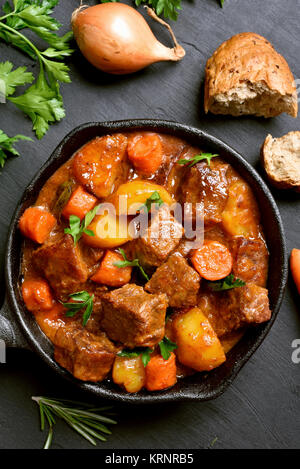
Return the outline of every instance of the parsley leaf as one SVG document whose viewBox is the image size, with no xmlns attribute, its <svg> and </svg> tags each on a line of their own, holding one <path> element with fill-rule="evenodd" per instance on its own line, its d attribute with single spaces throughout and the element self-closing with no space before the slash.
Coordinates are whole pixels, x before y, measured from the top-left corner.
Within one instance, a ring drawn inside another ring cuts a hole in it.
<svg viewBox="0 0 300 469">
<path fill-rule="evenodd" d="M 62 303 L 67 310 L 66 315 L 68 317 L 73 317 L 80 311 L 85 308 L 83 315 L 82 322 L 83 327 L 85 327 L 93 311 L 93 306 L 94 294 L 90 295 L 87 291 L 82 291 L 69 295 L 73 302 Z"/>
<path fill-rule="evenodd" d="M 32 139 L 23 135 L 17 135 L 13 137 L 9 138 L 1 129 L 0 132 L 0 167 L 3 168 L 7 158 L 8 158 L 8 154 L 10 154 L 16 156 L 20 156 L 19 152 L 15 149 L 13 145 L 19 141 L 21 140 L 32 141 Z"/>
<path fill-rule="evenodd" d="M 150 360 L 151 356 L 151 354 L 153 351 L 152 349 L 148 347 L 145 348 L 139 347 L 136 348 L 131 350 L 129 349 L 124 349 L 116 354 L 121 357 L 133 358 L 137 357 L 141 355 L 142 362 L 145 368 L 147 366 Z"/>
<path fill-rule="evenodd" d="M 178 11 L 176 10 L 181 10 L 181 0 L 135 0 L 135 2 L 136 6 L 140 6 L 142 3 L 146 3 L 152 7 L 160 17 L 161 14 L 163 14 L 165 18 L 169 18 L 175 21 L 176 21 L 178 16 Z"/>
<path fill-rule="evenodd" d="M 69 68 L 61 60 L 72 54 L 73 50 L 69 46 L 70 41 L 73 36 L 72 31 L 60 37 L 53 32 L 60 28 L 60 23 L 51 16 L 54 6 L 58 4 L 58 0 L 12 0 L 13 5 L 7 1 L 3 7 L 5 15 L 0 18 L 0 39 L 20 49 L 39 63 L 40 71 L 37 81 L 23 95 L 16 98 L 9 98 L 17 107 L 30 117 L 33 123 L 33 129 L 39 139 L 43 137 L 52 123 L 59 121 L 65 116 L 62 98 L 59 89 L 59 82 L 69 83 L 71 81 L 68 74 Z M 34 80 L 32 74 L 26 73 L 24 68 L 21 67 L 14 72 L 8 71 L 17 75 L 12 77 L 13 81 L 9 90 L 9 95 L 13 94 L 14 87 L 20 84 L 30 83 Z M 33 42 L 20 31 L 24 29 L 29 29 L 39 37 L 43 39 L 50 46 L 44 51 L 39 50 Z"/>
<path fill-rule="evenodd" d="M 159 208 L 160 206 L 164 204 L 164 201 L 162 200 L 158 191 L 154 191 L 150 197 L 148 198 L 147 199 L 145 203 L 141 206 L 140 211 L 144 210 L 146 212 L 150 212 L 152 208 L 153 204 L 155 208 Z"/>
<path fill-rule="evenodd" d="M 168 360 L 170 358 L 171 354 L 171 352 L 177 348 L 177 345 L 171 341 L 166 337 L 164 337 L 164 338 L 160 343 L 159 341 L 159 346 L 161 354 L 164 360 Z"/>
<path fill-rule="evenodd" d="M 23 67 L 16 68 L 13 72 L 13 64 L 7 61 L 0 63 L 0 82 L 4 83 L 4 92 L 6 97 L 14 94 L 16 87 L 31 83 L 33 82 L 34 78 L 33 74 L 30 72 L 26 72 L 27 68 Z"/>
<path fill-rule="evenodd" d="M 154 350 L 148 347 L 146 348 L 138 347 L 134 349 L 124 349 L 116 354 L 121 357 L 133 358 L 137 357 L 141 355 L 141 357 L 144 367 L 147 366 L 151 358 L 151 354 Z M 160 352 L 164 360 L 168 360 L 170 357 L 172 351 L 177 348 L 177 345 L 169 340 L 166 336 L 159 344 Z"/>
<path fill-rule="evenodd" d="M 210 282 L 209 284 L 211 287 L 213 291 L 224 291 L 229 290 L 235 288 L 243 287 L 246 283 L 240 279 L 236 278 L 235 278 L 233 274 L 230 274 L 230 275 L 223 279 L 223 280 L 215 282 Z"/>
<path fill-rule="evenodd" d="M 211 159 L 220 155 L 216 154 L 208 153 L 202 153 L 198 155 L 196 155 L 190 159 L 180 159 L 177 163 L 181 165 L 186 165 L 187 163 L 189 167 L 191 167 L 203 160 L 207 160 L 207 163 L 209 167 L 210 165 Z"/>
<path fill-rule="evenodd" d="M 176 10 L 181 10 L 181 0 L 134 0 L 137 7 L 142 4 L 146 4 L 152 7 L 155 11 L 157 15 L 163 14 L 165 18 L 169 18 L 176 21 L 178 16 L 178 11 Z M 117 2 L 120 0 L 101 0 L 102 3 Z"/>
<path fill-rule="evenodd" d="M 88 227 L 91 223 L 95 217 L 101 205 L 96 205 L 92 210 L 87 213 L 82 222 L 81 222 L 80 218 L 74 215 L 70 215 L 69 222 L 70 228 L 65 228 L 64 232 L 71 235 L 73 238 L 75 246 L 76 244 L 85 232 L 88 236 L 95 236 L 94 232 L 88 229 Z"/>
<path fill-rule="evenodd" d="M 149 281 L 149 277 L 148 276 L 141 265 L 140 264 L 139 259 L 135 259 L 131 261 L 127 259 L 126 255 L 124 250 L 120 248 L 119 251 L 122 256 L 124 260 L 125 261 L 119 261 L 113 264 L 119 268 L 128 267 L 138 267 L 141 273 L 146 280 Z"/>
</svg>

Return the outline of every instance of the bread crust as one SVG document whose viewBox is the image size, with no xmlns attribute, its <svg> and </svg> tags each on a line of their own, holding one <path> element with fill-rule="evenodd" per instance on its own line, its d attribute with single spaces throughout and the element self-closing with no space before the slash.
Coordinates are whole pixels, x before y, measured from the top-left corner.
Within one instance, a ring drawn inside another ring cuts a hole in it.
<svg viewBox="0 0 300 469">
<path fill-rule="evenodd" d="M 300 172 L 299 172 L 297 181 L 291 174 L 286 174 L 285 177 L 280 177 L 272 168 L 272 159 L 276 158 L 276 155 L 272 151 L 272 146 L 275 142 L 280 143 L 289 139 L 297 138 L 300 143 L 300 131 L 292 131 L 280 138 L 275 139 L 269 134 L 266 138 L 262 146 L 261 151 L 262 164 L 263 164 L 268 179 L 273 186 L 279 189 L 291 189 L 297 192 L 300 192 Z"/>
<path fill-rule="evenodd" d="M 288 113 L 293 117 L 297 117 L 298 111 L 298 104 L 296 87 L 294 77 L 284 57 L 279 54 L 268 40 L 257 34 L 250 32 L 244 32 L 236 35 L 223 43 L 219 47 L 208 60 L 206 66 L 205 90 L 204 107 L 206 113 L 211 110 L 211 106 L 214 100 L 217 95 L 226 93 L 233 89 L 237 88 L 244 84 L 258 85 L 262 84 L 267 86 L 270 90 L 280 94 L 283 97 L 291 97 L 292 103 Z M 282 113 L 275 110 L 272 114 L 266 117 L 271 117 Z"/>
</svg>

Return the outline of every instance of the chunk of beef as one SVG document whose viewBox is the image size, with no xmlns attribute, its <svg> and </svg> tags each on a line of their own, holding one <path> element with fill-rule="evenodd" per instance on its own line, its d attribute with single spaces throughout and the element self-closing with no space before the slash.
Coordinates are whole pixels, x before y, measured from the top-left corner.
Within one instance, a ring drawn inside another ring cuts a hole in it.
<svg viewBox="0 0 300 469">
<path fill-rule="evenodd" d="M 166 296 L 162 294 L 154 295 L 145 292 L 142 287 L 132 284 L 128 284 L 123 287 L 110 292 L 103 296 L 102 305 L 102 316 L 101 327 L 107 334 L 109 338 L 115 341 L 120 342 L 126 347 L 133 348 L 139 346 L 148 347 L 152 347 L 158 343 L 164 337 L 166 309 L 168 305 Z"/>
<path fill-rule="evenodd" d="M 263 240 L 251 240 L 241 237 L 239 237 L 234 239 L 232 246 L 232 251 L 234 254 L 233 274 L 239 278 L 246 282 L 250 282 L 263 287 L 266 285 L 268 272 L 268 258 L 269 256 L 267 248 Z"/>
<path fill-rule="evenodd" d="M 182 185 L 182 202 L 191 204 L 190 208 L 185 207 L 185 216 L 196 219 L 196 203 L 203 204 L 203 211 L 200 210 L 198 217 L 204 217 L 204 222 L 206 226 L 221 222 L 222 218 L 222 213 L 226 204 L 228 196 L 228 182 L 226 176 L 228 165 L 219 160 L 212 159 L 209 167 L 206 162 L 201 162 L 190 168 Z"/>
<path fill-rule="evenodd" d="M 111 342 L 103 332 L 98 332 L 97 334 L 93 334 L 76 323 L 70 322 L 58 329 L 53 340 L 55 348 L 54 353 L 54 358 L 61 366 L 69 371 L 77 378 L 83 381 L 90 381 L 95 382 L 103 380 L 111 370 L 116 354 L 119 349 Z"/>
<path fill-rule="evenodd" d="M 236 330 L 249 324 L 258 324 L 267 321 L 271 318 L 271 312 L 269 307 L 268 290 L 252 283 L 248 283 L 243 287 L 221 292 L 205 292 L 199 297 L 198 306 L 208 318 L 218 336 L 220 337 L 234 330 Z"/>
<path fill-rule="evenodd" d="M 195 306 L 197 303 L 197 296 L 200 286 L 200 277 L 198 274 L 178 252 L 169 257 L 167 261 L 159 267 L 144 288 L 151 293 L 166 293 L 170 306 L 173 307 L 178 308 L 190 306 Z"/>
<path fill-rule="evenodd" d="M 77 181 L 99 198 L 104 198 L 108 196 L 117 189 L 119 185 L 126 181 L 129 167 L 126 159 L 127 155 L 127 137 L 122 134 L 115 134 L 96 138 L 85 145 L 75 154 L 73 161 L 73 172 Z"/>
<path fill-rule="evenodd" d="M 83 261 L 86 265 L 88 269 L 88 275 L 89 277 L 93 275 L 97 270 L 99 266 L 101 260 L 104 254 L 104 250 L 99 248 L 95 248 L 91 247 L 86 244 L 85 243 L 83 239 L 81 239 L 78 244 L 78 245 L 80 249 L 81 257 Z"/>
<path fill-rule="evenodd" d="M 71 235 L 64 235 L 62 238 L 51 244 L 44 245 L 38 249 L 33 254 L 33 261 L 35 265 L 48 281 L 56 296 L 59 300 L 66 301 L 69 295 L 80 290 L 88 278 L 88 270 L 86 265 L 82 258 L 79 246 L 74 244 Z"/>
<path fill-rule="evenodd" d="M 155 214 L 149 226 L 144 234 L 128 245 L 128 249 L 131 251 L 131 255 L 138 258 L 143 265 L 147 267 L 156 267 L 162 264 L 173 250 L 178 246 L 183 234 L 183 227 L 172 215 L 168 206 L 164 204 Z"/>
</svg>

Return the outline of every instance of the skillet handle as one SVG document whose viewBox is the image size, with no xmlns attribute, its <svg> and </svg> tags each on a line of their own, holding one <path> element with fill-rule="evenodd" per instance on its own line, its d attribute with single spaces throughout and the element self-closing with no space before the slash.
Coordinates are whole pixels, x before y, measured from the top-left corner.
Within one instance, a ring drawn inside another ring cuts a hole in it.
<svg viewBox="0 0 300 469">
<path fill-rule="evenodd" d="M 13 314 L 8 303 L 7 296 L 0 312 L 0 353 L 1 351 L 1 347 L 12 348 L 19 348 L 31 350 L 31 349 L 28 343 L 20 330 L 20 327 L 15 319 Z M 1 352 L 0 354 L 0 363 L 1 361 Z"/>
</svg>

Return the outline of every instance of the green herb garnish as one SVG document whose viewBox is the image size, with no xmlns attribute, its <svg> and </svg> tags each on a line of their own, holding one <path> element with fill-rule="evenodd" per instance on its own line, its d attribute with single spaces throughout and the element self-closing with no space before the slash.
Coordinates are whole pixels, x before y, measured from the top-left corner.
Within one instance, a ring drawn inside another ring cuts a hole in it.
<svg viewBox="0 0 300 469">
<path fill-rule="evenodd" d="M 233 274 L 231 274 L 221 281 L 214 282 L 210 282 L 209 284 L 213 291 L 222 291 L 229 290 L 235 288 L 243 287 L 246 283 L 240 279 L 236 278 L 235 278 Z"/>
<path fill-rule="evenodd" d="M 220 4 L 222 8 L 223 8 L 225 0 L 220 0 Z"/>
<path fill-rule="evenodd" d="M 154 191 L 150 197 L 148 198 L 147 199 L 145 203 L 141 206 L 140 211 L 144 210 L 144 211 L 149 213 L 152 209 L 154 204 L 154 208 L 158 208 L 162 206 L 164 203 L 164 201 L 162 200 L 158 191 Z"/>
<path fill-rule="evenodd" d="M 84 233 L 89 236 L 95 236 L 94 232 L 88 229 L 88 227 L 91 223 L 95 217 L 101 205 L 97 205 L 97 206 L 87 213 L 82 222 L 81 222 L 79 217 L 72 215 L 69 218 L 69 222 L 70 228 L 63 229 L 66 234 L 70 234 L 73 238 L 75 246 Z"/>
<path fill-rule="evenodd" d="M 140 271 L 144 278 L 148 281 L 149 281 L 149 277 L 148 276 L 141 265 L 139 259 L 137 259 L 137 258 L 131 261 L 129 260 L 128 259 L 126 255 L 124 250 L 120 248 L 118 251 L 119 251 L 122 256 L 124 260 L 125 261 L 119 261 L 113 264 L 119 268 L 128 267 L 137 267 Z"/>
<path fill-rule="evenodd" d="M 190 159 L 180 159 L 178 162 L 178 164 L 183 165 L 187 165 L 190 167 L 194 166 L 195 165 L 201 161 L 206 160 L 209 167 L 210 165 L 211 159 L 220 155 L 216 154 L 208 153 L 202 153 L 198 155 L 196 155 Z"/>
<path fill-rule="evenodd" d="M 181 10 L 181 0 L 135 0 L 136 7 L 142 4 L 146 4 L 153 8 L 158 16 L 159 15 L 163 14 L 165 18 L 169 18 L 176 21 L 178 16 L 178 11 L 176 10 Z M 102 3 L 117 2 L 120 0 L 101 0 Z"/>
<path fill-rule="evenodd" d="M 33 73 L 25 71 L 28 69 L 25 67 L 19 67 L 12 71 L 14 65 L 10 62 L 7 61 L 0 63 L 0 76 L 1 88 L 0 92 L 4 95 L 5 98 L 14 94 L 16 87 L 32 83 L 34 79 Z"/>
<path fill-rule="evenodd" d="M 124 349 L 116 355 L 123 357 L 132 358 L 137 357 L 141 355 L 141 359 L 145 368 L 148 364 L 151 358 L 151 354 L 154 350 L 148 347 L 146 348 L 138 347 L 132 350 L 128 349 Z M 164 360 L 168 360 L 170 357 L 172 351 L 177 348 L 177 345 L 169 340 L 166 336 L 159 344 L 160 352 Z"/>
<path fill-rule="evenodd" d="M 4 14 L 0 19 L 0 39 L 19 49 L 33 59 L 38 61 L 40 69 L 39 75 L 35 83 L 27 89 L 23 95 L 16 97 L 8 97 L 18 108 L 31 118 L 37 138 L 42 138 L 48 130 L 50 124 L 61 120 L 65 115 L 62 98 L 59 89 L 59 82 L 69 83 L 71 81 L 68 73 L 69 69 L 61 60 L 71 55 L 73 51 L 68 45 L 73 36 L 72 31 L 60 37 L 54 33 L 62 26 L 51 16 L 53 9 L 57 4 L 59 0 L 13 0 L 12 5 L 8 0 L 2 7 Z M 14 80 L 9 86 L 8 93 L 12 94 L 15 86 L 32 82 L 32 75 L 28 73 L 21 67 L 4 80 Z M 28 29 L 48 44 L 48 48 L 42 52 L 21 30 Z"/>
<path fill-rule="evenodd" d="M 14 156 L 20 156 L 19 152 L 14 148 L 14 144 L 21 140 L 32 141 L 32 139 L 28 137 L 21 135 L 17 135 L 13 137 L 9 138 L 1 129 L 0 131 L 0 167 L 3 168 L 6 161 L 9 155 L 10 154 Z"/>
<path fill-rule="evenodd" d="M 67 310 L 66 315 L 68 317 L 73 317 L 80 311 L 85 308 L 83 315 L 82 322 L 83 327 L 85 327 L 93 311 L 93 306 L 94 294 L 90 295 L 87 291 L 82 291 L 69 295 L 73 302 L 62 303 Z"/>
<path fill-rule="evenodd" d="M 159 343 L 160 352 L 164 360 L 168 360 L 170 358 L 171 354 L 171 352 L 177 348 L 177 346 L 174 342 L 170 341 L 167 337 L 163 337 L 165 338 L 160 342 Z"/>
<path fill-rule="evenodd" d="M 41 430 L 44 431 L 46 422 L 50 425 L 48 435 L 43 449 L 49 449 L 51 445 L 53 436 L 53 428 L 56 422 L 56 418 L 63 420 L 74 430 L 93 445 L 96 446 L 97 444 L 96 440 L 106 441 L 106 435 L 110 435 L 111 431 L 107 428 L 106 424 L 112 425 L 118 423 L 109 417 L 112 407 L 108 406 L 103 407 L 99 407 L 89 404 L 66 400 L 59 400 L 42 397 L 34 397 L 31 399 L 38 404 L 40 413 Z"/>
<path fill-rule="evenodd" d="M 139 347 L 131 350 L 129 349 L 124 349 L 116 354 L 121 357 L 134 358 L 140 356 L 141 356 L 142 362 L 145 368 L 150 361 L 152 350 L 150 347 L 144 348 Z"/>
</svg>

